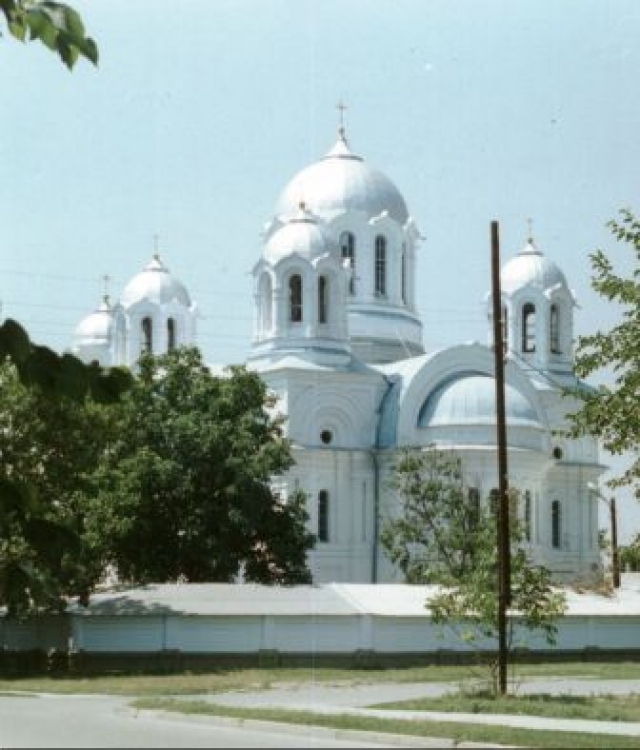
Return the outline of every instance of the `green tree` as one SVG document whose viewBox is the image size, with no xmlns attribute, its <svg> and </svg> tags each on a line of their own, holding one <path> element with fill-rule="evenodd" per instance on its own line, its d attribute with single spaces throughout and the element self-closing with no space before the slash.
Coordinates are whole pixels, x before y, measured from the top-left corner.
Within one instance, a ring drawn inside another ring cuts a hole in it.
<svg viewBox="0 0 640 750">
<path fill-rule="evenodd" d="M 79 14 L 67 4 L 45 0 L 0 0 L 0 10 L 3 14 L 9 33 L 21 41 L 38 40 L 51 50 L 57 53 L 68 68 L 72 67 L 81 55 L 95 64 L 98 60 L 98 50 L 94 41 L 86 35 L 83 22 Z"/>
<path fill-rule="evenodd" d="M 456 583 L 438 592 L 430 599 L 427 606 L 435 623 L 454 632 L 462 642 L 474 646 L 484 656 L 491 675 L 491 689 L 498 695 L 498 673 L 499 667 L 496 645 L 498 641 L 498 601 L 496 581 L 495 515 L 484 505 L 478 520 L 487 533 L 477 535 L 479 546 L 475 556 L 476 562 L 475 568 Z M 525 548 L 522 530 L 517 522 L 512 522 L 511 587 L 512 598 L 507 620 L 507 647 L 510 652 L 519 646 L 528 647 L 532 632 L 540 632 L 549 645 L 556 645 L 557 621 L 565 612 L 565 597 L 563 592 L 553 588 L 551 572 L 544 566 L 532 563 Z"/>
<path fill-rule="evenodd" d="M 636 534 L 635 538 L 630 543 L 619 548 L 620 566 L 622 570 L 640 571 L 640 534 Z"/>
<path fill-rule="evenodd" d="M 272 404 L 259 377 L 241 367 L 231 368 L 226 377 L 215 377 L 204 367 L 198 349 L 181 349 L 159 358 L 143 357 L 139 377 L 122 404 L 121 436 L 111 447 L 94 476 L 93 507 L 89 529 L 94 545 L 101 546 L 122 579 L 137 583 L 183 579 L 190 581 L 231 581 L 242 570 L 246 580 L 270 583 L 309 582 L 306 554 L 315 539 L 305 530 L 306 514 L 303 495 L 297 494 L 285 500 L 275 492 L 270 481 L 292 464 L 289 443 L 282 437 L 280 422 L 268 413 Z"/>
<path fill-rule="evenodd" d="M 409 582 L 438 584 L 442 587 L 426 602 L 434 623 L 450 629 L 464 642 L 475 646 L 488 660 L 493 690 L 497 692 L 498 662 L 496 650 L 498 627 L 496 520 L 492 503 L 470 496 L 464 484 L 461 461 L 447 453 L 430 448 L 424 451 L 404 450 L 396 463 L 393 483 L 401 509 L 400 514 L 384 523 L 382 542 L 391 560 L 399 566 Z M 540 630 L 548 643 L 553 645 L 557 632 L 556 622 L 565 610 L 564 594 L 552 588 L 551 573 L 543 566 L 534 564 L 527 553 L 524 530 L 517 518 L 518 494 L 511 492 L 511 571 L 512 601 L 508 621 L 508 648 L 512 649 L 531 632 Z"/>
<path fill-rule="evenodd" d="M 113 426 L 109 409 L 90 398 L 75 398 L 59 390 L 49 391 L 32 382 L 20 382 L 16 365 L 6 360 L 0 367 L 0 602 L 15 613 L 33 609 L 61 607 L 65 596 L 78 595 L 85 599 L 104 567 L 82 541 L 84 514 L 81 491 L 85 474 L 93 472 L 101 451 L 107 443 L 108 429 Z"/>
<path fill-rule="evenodd" d="M 580 389 L 577 394 L 583 401 L 582 407 L 572 417 L 572 435 L 590 434 L 599 437 L 606 450 L 613 454 L 629 453 L 635 457 L 626 473 L 610 482 L 611 486 L 635 485 L 635 495 L 640 500 L 640 455 L 638 451 L 640 444 L 640 223 L 629 210 L 622 210 L 621 221 L 609 221 L 609 226 L 617 240 L 628 244 L 635 257 L 635 267 L 629 279 L 615 274 L 613 266 L 601 249 L 590 255 L 593 270 L 592 287 L 604 298 L 621 306 L 622 314 L 620 323 L 607 332 L 599 331 L 592 335 L 579 337 L 576 349 L 576 374 L 585 378 L 605 368 L 611 368 L 614 380 L 612 385 L 602 385 L 596 389 Z"/>
<path fill-rule="evenodd" d="M 381 542 L 389 559 L 402 571 L 408 583 L 454 583 L 472 571 L 476 563 L 478 544 L 476 537 L 484 532 L 478 525 L 479 504 L 469 504 L 460 463 L 444 453 L 430 449 L 424 452 L 409 450 L 402 451 L 396 460 L 392 485 L 402 508 L 401 514 L 382 525 Z"/>
</svg>

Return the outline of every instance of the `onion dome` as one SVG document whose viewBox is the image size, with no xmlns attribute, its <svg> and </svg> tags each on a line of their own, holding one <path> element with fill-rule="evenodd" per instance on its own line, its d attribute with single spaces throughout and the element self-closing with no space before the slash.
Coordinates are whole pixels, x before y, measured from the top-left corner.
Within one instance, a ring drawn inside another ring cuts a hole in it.
<svg viewBox="0 0 640 750">
<path fill-rule="evenodd" d="M 294 216 L 302 197 L 321 217 L 329 219 L 349 211 L 361 211 L 370 219 L 386 211 L 390 217 L 402 225 L 406 223 L 409 215 L 404 199 L 391 180 L 381 172 L 367 165 L 363 158 L 352 153 L 341 128 L 336 144 L 323 158 L 299 172 L 287 185 L 279 198 L 276 213 L 282 217 Z"/>
<path fill-rule="evenodd" d="M 564 274 L 558 266 L 544 255 L 534 244 L 530 238 L 523 249 L 503 266 L 501 273 L 501 288 L 503 293 L 510 294 L 526 286 L 534 286 L 546 291 L 561 286 L 568 289 L 566 278 Z"/>
<path fill-rule="evenodd" d="M 110 304 L 108 296 L 105 295 L 102 303 L 99 308 L 84 318 L 77 326 L 74 333 L 74 342 L 75 346 L 97 346 L 106 345 L 110 344 L 113 323 L 114 319 L 113 314 L 113 309 Z"/>
<path fill-rule="evenodd" d="M 146 301 L 158 304 L 166 304 L 175 301 L 187 307 L 191 307 L 191 301 L 185 286 L 171 274 L 158 255 L 155 253 L 152 260 L 143 271 L 133 277 L 125 287 L 120 301 L 122 306 L 127 309 L 140 302 Z"/>
<path fill-rule="evenodd" d="M 451 426 L 462 425 L 495 425 L 496 415 L 496 405 L 495 382 L 493 378 L 484 374 L 468 373 L 449 380 L 434 390 L 423 404 L 418 421 L 419 427 Z M 542 428 L 534 407 L 524 395 L 510 384 L 505 384 L 505 408 L 507 425 L 512 426 Z"/>
<path fill-rule="evenodd" d="M 304 202 L 300 202 L 298 212 L 273 234 L 267 243 L 264 252 L 264 259 L 273 264 L 290 255 L 297 254 L 307 259 L 312 260 L 327 253 L 329 246 L 329 240 L 319 225 L 314 215 L 306 209 Z"/>
</svg>

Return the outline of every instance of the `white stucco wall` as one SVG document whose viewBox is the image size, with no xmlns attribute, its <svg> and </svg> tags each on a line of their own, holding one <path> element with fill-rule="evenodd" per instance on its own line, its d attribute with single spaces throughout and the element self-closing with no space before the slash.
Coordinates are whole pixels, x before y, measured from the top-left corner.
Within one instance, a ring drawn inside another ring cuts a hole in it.
<svg viewBox="0 0 640 750">
<path fill-rule="evenodd" d="M 276 651 L 282 654 L 349 654 L 364 650 L 384 654 L 413 654 L 470 649 L 448 630 L 432 624 L 425 604 L 434 587 L 398 585 L 335 584 L 281 588 L 252 585 L 198 584 L 175 584 L 96 595 L 88 608 L 72 606 L 65 617 L 17 622 L 0 617 L 0 647 L 13 650 L 66 648 L 93 653 L 158 653 L 172 651 L 195 654 L 256 654 L 261 651 Z M 610 597 L 567 590 L 568 613 L 558 621 L 557 649 L 571 651 L 590 649 L 612 650 L 639 649 L 640 622 L 640 577 L 623 573 L 623 587 Z M 555 650 L 541 636 L 523 632 L 516 638 L 515 645 L 537 651 Z"/>
</svg>

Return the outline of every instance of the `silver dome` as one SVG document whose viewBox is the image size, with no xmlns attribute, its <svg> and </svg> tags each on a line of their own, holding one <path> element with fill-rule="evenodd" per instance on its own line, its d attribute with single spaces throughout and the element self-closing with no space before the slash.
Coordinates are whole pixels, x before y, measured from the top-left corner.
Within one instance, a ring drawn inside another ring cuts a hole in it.
<svg viewBox="0 0 640 750">
<path fill-rule="evenodd" d="M 418 420 L 418 427 L 472 425 L 493 425 L 496 421 L 495 381 L 493 377 L 476 373 L 469 373 L 457 376 L 441 385 L 432 392 L 422 406 Z M 505 384 L 505 404 L 507 426 L 520 426 L 542 428 L 534 407 L 522 393 L 509 384 Z"/>
<path fill-rule="evenodd" d="M 276 263 L 281 259 L 296 253 L 310 260 L 326 253 L 329 248 L 328 238 L 321 229 L 313 215 L 305 209 L 304 204 L 300 204 L 297 214 L 273 234 L 267 243 L 264 252 L 265 259 L 272 263 Z"/>
<path fill-rule="evenodd" d="M 502 292 L 510 294 L 528 285 L 538 286 L 545 291 L 560 286 L 567 288 L 567 283 L 565 275 L 557 265 L 538 250 L 530 239 L 525 247 L 513 258 L 508 261 L 501 270 L 501 288 Z"/>
<path fill-rule="evenodd" d="M 409 216 L 404 199 L 391 180 L 381 172 L 367 165 L 363 159 L 350 151 L 344 138 L 341 134 L 334 148 L 322 159 L 299 172 L 286 186 L 279 199 L 276 212 L 278 216 L 285 218 L 294 215 L 302 199 L 316 213 L 327 219 L 348 211 L 361 211 L 371 218 L 378 216 L 386 211 L 392 219 L 404 226 Z"/>
<path fill-rule="evenodd" d="M 126 285 L 121 298 L 121 305 L 126 309 L 142 301 L 147 301 L 157 304 L 167 304 L 174 300 L 187 307 L 191 307 L 191 300 L 185 287 L 181 282 L 171 275 L 166 267 L 156 254 L 152 260 L 142 272 L 138 274 Z"/>
<path fill-rule="evenodd" d="M 105 298 L 99 308 L 84 318 L 77 326 L 74 333 L 74 339 L 79 344 L 87 345 L 104 344 L 109 343 L 111 335 L 113 323 L 113 310 L 109 304 L 107 298 Z"/>
</svg>

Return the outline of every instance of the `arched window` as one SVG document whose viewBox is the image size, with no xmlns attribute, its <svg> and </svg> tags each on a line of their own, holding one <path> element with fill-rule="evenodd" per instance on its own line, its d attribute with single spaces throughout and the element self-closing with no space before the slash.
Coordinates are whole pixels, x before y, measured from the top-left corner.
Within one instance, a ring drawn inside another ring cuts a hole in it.
<svg viewBox="0 0 640 750">
<path fill-rule="evenodd" d="M 317 530 L 318 541 L 323 542 L 329 542 L 329 494 L 327 490 L 320 490 L 318 494 L 317 519 L 318 523 Z"/>
<path fill-rule="evenodd" d="M 318 279 L 318 322 L 325 325 L 328 321 L 328 281 L 326 276 L 320 276 Z"/>
<path fill-rule="evenodd" d="M 375 238 L 375 291 L 376 295 L 382 296 L 386 295 L 386 238 L 380 235 Z"/>
<path fill-rule="evenodd" d="M 526 490 L 524 493 L 524 531 L 526 542 L 531 542 L 532 520 L 532 499 L 530 490 Z"/>
<path fill-rule="evenodd" d="M 550 310 L 550 322 L 549 320 L 550 328 L 550 349 L 553 354 L 561 354 L 560 343 L 559 312 L 558 306 L 552 303 Z"/>
<path fill-rule="evenodd" d="M 150 317 L 143 318 L 141 326 L 142 330 L 142 344 L 141 348 L 142 352 L 152 354 L 153 352 L 153 325 Z"/>
<path fill-rule="evenodd" d="M 173 351 L 176 347 L 176 324 L 174 318 L 169 318 L 167 321 L 167 351 L 169 352 Z"/>
<path fill-rule="evenodd" d="M 560 548 L 561 544 L 561 508 L 559 500 L 554 500 L 551 505 L 551 543 L 553 548 Z"/>
<path fill-rule="evenodd" d="M 535 352 L 535 335 L 536 313 L 535 307 L 531 302 L 524 305 L 522 313 L 522 350 L 525 352 Z"/>
<path fill-rule="evenodd" d="M 272 294 L 272 284 L 270 275 L 265 273 L 261 276 L 259 288 L 259 299 L 261 319 L 260 326 L 262 333 L 270 331 L 272 327 L 272 307 L 273 303 Z"/>
<path fill-rule="evenodd" d="M 405 305 L 407 302 L 406 267 L 407 263 L 406 258 L 406 245 L 404 242 L 402 247 L 401 264 L 401 300 Z"/>
<path fill-rule="evenodd" d="M 289 279 L 289 318 L 291 322 L 297 323 L 303 321 L 303 306 L 302 283 L 302 279 L 300 275 L 296 274 Z"/>
<path fill-rule="evenodd" d="M 355 267 L 356 263 L 355 252 L 355 236 L 350 232 L 343 232 L 340 238 L 340 243 L 342 258 L 348 260 L 351 271 L 351 277 L 349 283 L 349 294 L 355 294 Z"/>
</svg>

